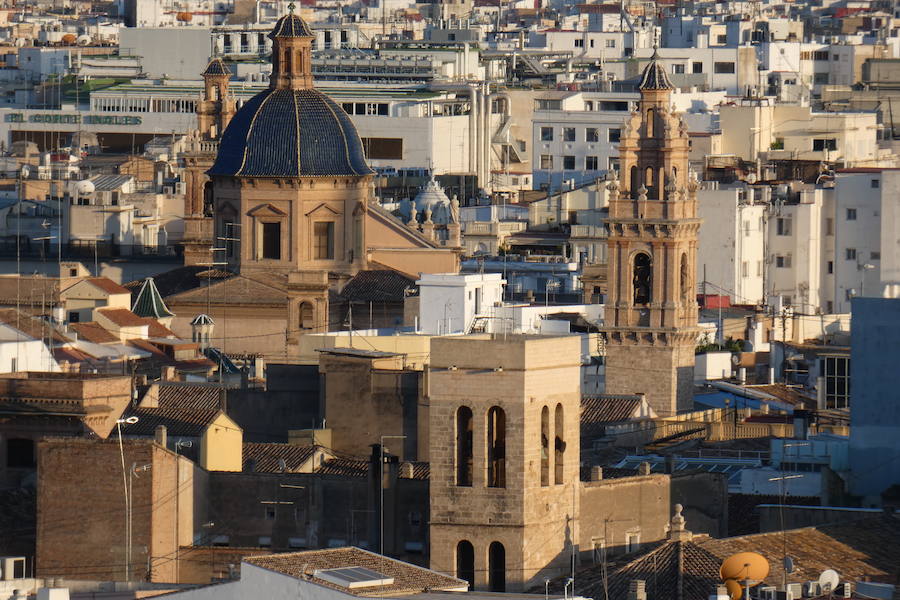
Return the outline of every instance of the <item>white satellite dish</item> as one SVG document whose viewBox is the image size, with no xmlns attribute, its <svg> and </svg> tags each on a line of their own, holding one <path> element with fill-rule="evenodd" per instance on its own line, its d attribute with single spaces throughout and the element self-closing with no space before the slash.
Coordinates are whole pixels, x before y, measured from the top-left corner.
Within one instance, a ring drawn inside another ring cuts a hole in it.
<svg viewBox="0 0 900 600">
<path fill-rule="evenodd" d="M 837 587 L 840 581 L 838 573 L 832 569 L 827 569 L 821 573 L 818 579 L 819 585 L 823 594 L 833 592 Z"/>
</svg>

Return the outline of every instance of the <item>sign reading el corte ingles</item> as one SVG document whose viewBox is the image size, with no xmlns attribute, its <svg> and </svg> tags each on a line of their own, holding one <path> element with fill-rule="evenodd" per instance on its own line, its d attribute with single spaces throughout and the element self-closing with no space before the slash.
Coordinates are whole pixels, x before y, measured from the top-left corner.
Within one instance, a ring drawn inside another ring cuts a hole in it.
<svg viewBox="0 0 900 600">
<path fill-rule="evenodd" d="M 143 122 L 140 116 L 133 116 L 93 115 L 70 114 L 57 114 L 53 113 L 39 114 L 32 114 L 27 116 L 21 113 L 10 113 L 5 115 L 5 122 L 12 123 L 48 123 L 100 125 L 123 125 L 132 126 L 139 125 Z"/>
</svg>

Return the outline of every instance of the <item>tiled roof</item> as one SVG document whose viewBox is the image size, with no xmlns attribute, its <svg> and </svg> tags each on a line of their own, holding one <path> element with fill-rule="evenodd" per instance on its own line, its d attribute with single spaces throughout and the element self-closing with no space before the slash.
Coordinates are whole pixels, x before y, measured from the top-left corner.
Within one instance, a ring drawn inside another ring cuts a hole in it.
<svg viewBox="0 0 900 600">
<path fill-rule="evenodd" d="M 92 322 L 75 323 L 71 323 L 67 326 L 76 333 L 79 339 L 85 340 L 89 342 L 100 344 L 109 343 L 119 343 L 119 338 L 104 328 L 96 322 Z"/>
<path fill-rule="evenodd" d="M 315 472 L 322 475 L 332 475 L 354 477 L 365 477 L 368 473 L 369 465 L 369 461 L 365 459 L 347 458 L 337 457 L 326 460 L 321 466 L 317 467 Z"/>
<path fill-rule="evenodd" d="M 21 306 L 44 305 L 48 304 L 53 305 L 59 302 L 59 292 L 58 279 L 34 276 L 11 277 L 0 277 L 0 305 L 15 306 L 17 302 Z"/>
<path fill-rule="evenodd" d="M 258 273 L 251 276 L 239 275 L 213 283 L 210 287 L 205 286 L 192 289 L 167 297 L 169 303 L 181 302 L 192 303 L 199 303 L 216 306 L 224 304 L 228 305 L 233 304 L 282 305 L 287 304 L 286 276 L 279 274 L 266 274 Z"/>
<path fill-rule="evenodd" d="M 670 90 L 674 88 L 666 72 L 665 65 L 660 62 L 658 54 L 655 49 L 650 62 L 644 70 L 638 88 L 641 90 Z"/>
<path fill-rule="evenodd" d="M 276 177 L 361 176 L 373 173 L 366 162 L 361 140 L 354 125 L 341 107 L 324 94 L 312 88 L 295 90 L 270 88 L 256 95 L 242 106 L 233 117 L 222 137 L 216 161 L 208 173 L 214 176 Z"/>
<path fill-rule="evenodd" d="M 152 338 L 177 338 L 178 336 L 170 329 L 166 327 L 153 318 L 145 318 L 148 326 L 148 336 Z"/>
<path fill-rule="evenodd" d="M 308 25 L 303 19 L 291 12 L 283 17 L 278 21 L 273 29 L 267 36 L 272 39 L 279 38 L 304 37 L 315 37 Z"/>
<path fill-rule="evenodd" d="M 8 309 L 0 309 L 0 322 L 18 330 L 28 336 L 36 340 L 46 339 L 49 334 L 53 343 L 64 343 L 68 341 L 53 328 L 48 326 L 47 322 L 42 319 L 33 316 L 23 311 L 18 311 L 12 307 Z"/>
<path fill-rule="evenodd" d="M 145 319 L 135 314 L 131 311 L 127 309 L 113 308 L 103 308 L 98 310 L 98 312 L 118 326 L 123 327 L 131 327 L 148 325 Z"/>
<path fill-rule="evenodd" d="M 581 399 L 581 437 L 586 442 L 590 442 L 592 438 L 602 437 L 605 433 L 606 426 L 613 423 L 629 420 L 641 405 L 640 397 L 624 396 L 588 396 Z"/>
<path fill-rule="evenodd" d="M 230 75 L 231 71 L 230 70 L 221 58 L 216 57 L 210 61 L 203 73 L 203 75 Z"/>
<path fill-rule="evenodd" d="M 169 435 L 189 437 L 200 437 L 204 431 L 220 414 L 220 410 L 186 410 L 171 408 L 147 408 L 138 406 L 130 408 L 125 416 L 135 416 L 139 419 L 137 423 L 129 425 L 127 431 L 128 435 L 147 436 L 154 435 L 157 425 L 165 425 Z"/>
<path fill-rule="evenodd" d="M 787 576 L 787 582 L 803 582 L 816 579 L 823 570 L 831 568 L 839 572 L 843 580 L 854 581 L 869 580 L 894 583 L 900 575 L 900 547 L 896 543 L 900 530 L 900 518 L 879 516 L 846 523 L 719 539 L 696 535 L 691 541 L 680 542 L 668 541 L 646 547 L 640 556 L 608 565 L 609 576 L 605 588 L 602 567 L 594 566 L 583 570 L 576 577 L 576 593 L 585 597 L 604 598 L 607 590 L 610 598 L 625 598 L 630 580 L 645 580 L 648 600 L 706 600 L 720 582 L 719 567 L 726 558 L 739 552 L 755 552 L 764 556 L 770 564 L 769 583 L 780 583 L 783 572 L 781 567 L 784 551 L 793 558 L 795 570 Z M 553 587 L 561 588 L 563 582 L 558 580 Z"/>
<path fill-rule="evenodd" d="M 294 577 L 308 579 L 317 584 L 359 596 L 370 596 L 375 597 L 408 595 L 428 591 L 459 591 L 467 589 L 467 583 L 456 578 L 354 547 L 318 550 L 253 557 L 245 559 L 246 563 Z M 340 567 L 363 567 L 394 579 L 392 584 L 386 585 L 348 589 L 315 577 L 315 571 Z"/>
<path fill-rule="evenodd" d="M 206 385 L 174 384 L 162 384 L 158 386 L 158 405 L 163 408 L 170 408 L 184 410 L 217 410 L 222 406 L 221 399 L 224 392 L 224 388 Z"/>
<path fill-rule="evenodd" d="M 134 177 L 130 175 L 96 175 L 89 180 L 94 184 L 96 191 L 116 191 L 134 179 Z"/>
<path fill-rule="evenodd" d="M 212 270 L 205 266 L 184 266 L 154 275 L 154 282 L 161 295 L 165 298 L 178 293 L 204 286 L 210 281 L 209 275 Z M 130 289 L 135 297 L 143 285 L 144 280 L 137 280 L 124 284 L 126 288 Z M 234 275 L 226 271 L 217 270 L 213 272 L 213 280 L 223 279 Z"/>
<path fill-rule="evenodd" d="M 140 289 L 132 307 L 132 312 L 143 317 L 148 317 L 156 319 L 175 316 L 166 306 L 156 286 L 152 277 L 147 277 Z"/>
<path fill-rule="evenodd" d="M 316 446 L 304 446 L 280 443 L 243 443 L 243 471 L 274 473 L 281 472 L 278 463 L 280 459 L 285 461 L 286 472 L 294 472 L 303 467 L 314 455 L 316 451 Z"/>
<path fill-rule="evenodd" d="M 796 407 L 813 409 L 817 409 L 817 402 L 816 398 L 808 394 L 804 393 L 802 389 L 788 386 L 784 384 L 770 384 L 768 385 L 758 385 L 748 386 L 750 390 L 759 391 L 771 395 L 785 403 Z"/>
<path fill-rule="evenodd" d="M 87 278 L 86 281 L 98 288 L 110 294 L 129 294 L 130 290 L 120 285 L 105 277 L 94 277 L 92 278 Z"/>
<path fill-rule="evenodd" d="M 386 270 L 365 270 L 358 273 L 348 282 L 340 292 L 340 296 L 350 301 L 365 302 L 372 301 L 379 302 L 388 301 L 403 302 L 407 289 L 416 289 L 415 280 L 394 270 L 384 269 Z"/>
</svg>

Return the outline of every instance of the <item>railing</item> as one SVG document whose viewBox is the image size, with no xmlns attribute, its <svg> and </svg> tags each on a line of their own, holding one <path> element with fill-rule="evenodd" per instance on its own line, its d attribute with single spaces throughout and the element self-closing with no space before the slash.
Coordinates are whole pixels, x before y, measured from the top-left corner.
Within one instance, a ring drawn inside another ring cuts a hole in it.
<svg viewBox="0 0 900 600">
<path fill-rule="evenodd" d="M 577 238 L 607 238 L 607 232 L 605 227 L 596 225 L 586 225 L 572 224 L 570 232 L 570 237 Z"/>
<path fill-rule="evenodd" d="M 160 246 L 148 246 L 137 244 L 118 244 L 107 242 L 81 241 L 77 240 L 64 243 L 61 250 L 56 243 L 44 242 L 37 242 L 27 239 L 22 239 L 18 249 L 15 240 L 4 239 L 0 243 L 0 259 L 11 259 L 17 257 L 17 252 L 23 258 L 35 258 L 45 260 L 54 260 L 61 255 L 62 259 L 103 259 L 124 257 L 139 258 L 145 257 L 150 258 L 180 260 L 182 253 L 182 248 L 176 245 Z"/>
</svg>

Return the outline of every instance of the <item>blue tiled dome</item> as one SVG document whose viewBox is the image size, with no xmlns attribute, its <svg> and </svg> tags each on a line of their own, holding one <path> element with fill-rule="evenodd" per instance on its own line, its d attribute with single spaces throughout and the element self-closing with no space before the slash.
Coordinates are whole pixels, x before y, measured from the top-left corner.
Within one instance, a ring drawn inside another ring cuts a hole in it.
<svg viewBox="0 0 900 600">
<path fill-rule="evenodd" d="M 665 66 L 661 63 L 660 58 L 656 50 L 654 52 L 649 63 L 643 72 L 638 87 L 641 90 L 672 90 L 674 88 L 666 72 Z"/>
<path fill-rule="evenodd" d="M 276 177 L 358 176 L 374 173 L 367 165 L 361 141 L 351 120 L 335 102 L 315 89 L 268 89 L 253 97 L 234 116 L 222 136 L 216 161 L 208 174 L 223 176 Z"/>
<path fill-rule="evenodd" d="M 308 25 L 303 19 L 291 12 L 287 15 L 283 16 L 276 24 L 272 31 L 268 34 L 271 39 L 279 37 L 315 37 Z"/>
</svg>

